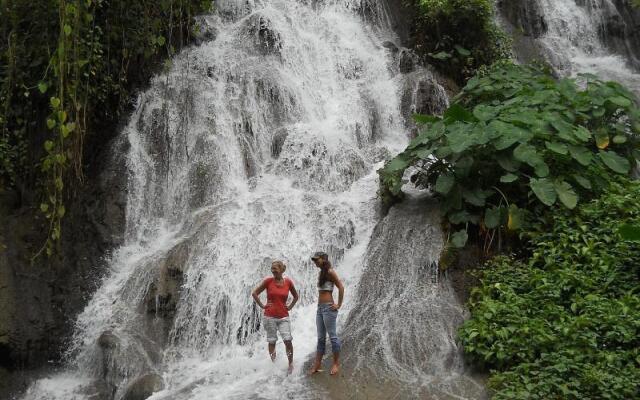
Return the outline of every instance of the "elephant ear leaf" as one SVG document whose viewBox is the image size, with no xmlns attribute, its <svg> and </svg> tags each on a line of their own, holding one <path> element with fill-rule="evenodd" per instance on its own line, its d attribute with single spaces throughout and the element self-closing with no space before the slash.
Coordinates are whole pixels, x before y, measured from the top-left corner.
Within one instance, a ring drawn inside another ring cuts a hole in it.
<svg viewBox="0 0 640 400">
<path fill-rule="evenodd" d="M 540 179 L 532 178 L 529 184 L 531 189 L 538 199 L 545 205 L 550 206 L 555 203 L 557 198 L 555 189 L 553 183 L 549 179 L 545 178 Z"/>
<path fill-rule="evenodd" d="M 436 192 L 443 194 L 446 194 L 450 192 L 455 183 L 455 180 L 452 174 L 442 174 L 437 178 L 435 188 Z"/>
<path fill-rule="evenodd" d="M 572 209 L 577 205 L 578 200 L 578 196 L 571 185 L 565 181 L 555 181 L 554 186 L 555 190 L 562 204 L 566 206 L 567 208 Z"/>
<path fill-rule="evenodd" d="M 625 158 L 620 156 L 616 153 L 612 151 L 600 151 L 599 156 L 600 158 L 606 166 L 615 172 L 622 174 L 628 173 L 630 168 L 630 162 Z"/>
<path fill-rule="evenodd" d="M 455 232 L 451 237 L 451 242 L 454 247 L 459 248 L 463 248 L 465 245 L 468 239 L 468 235 L 466 230 L 462 228 L 462 230 Z"/>
</svg>

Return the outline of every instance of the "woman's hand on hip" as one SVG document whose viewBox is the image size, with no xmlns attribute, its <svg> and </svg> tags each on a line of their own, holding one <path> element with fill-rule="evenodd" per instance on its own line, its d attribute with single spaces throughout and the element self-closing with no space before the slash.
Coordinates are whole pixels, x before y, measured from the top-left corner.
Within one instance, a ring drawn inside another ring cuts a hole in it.
<svg viewBox="0 0 640 400">
<path fill-rule="evenodd" d="M 332 304 L 331 304 L 330 308 L 335 311 L 338 311 L 341 306 L 342 305 L 339 305 L 334 303 Z"/>
</svg>

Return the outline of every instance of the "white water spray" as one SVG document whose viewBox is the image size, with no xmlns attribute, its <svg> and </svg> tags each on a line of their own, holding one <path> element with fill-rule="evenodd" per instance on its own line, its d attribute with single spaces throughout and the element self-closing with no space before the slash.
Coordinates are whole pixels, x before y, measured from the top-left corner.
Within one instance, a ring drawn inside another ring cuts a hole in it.
<svg viewBox="0 0 640 400">
<path fill-rule="evenodd" d="M 24 399 L 87 399 L 99 391 L 121 400 L 133 382 L 142 376 L 161 377 L 163 387 L 152 399 L 238 399 L 323 398 L 323 392 L 308 392 L 301 365 L 315 350 L 315 270 L 308 257 L 316 250 L 328 251 L 347 287 L 347 301 L 338 323 L 343 324 L 360 277 L 366 247 L 377 218 L 377 170 L 385 157 L 403 149 L 408 139 L 399 105 L 401 81 L 391 73 L 389 51 L 380 45 L 389 33 L 383 25 L 376 28 L 365 24 L 358 7 L 370 2 L 351 1 L 314 2 L 268 1 L 219 2 L 219 15 L 206 18 L 219 29 L 215 40 L 178 54 L 168 72 L 155 78 L 150 89 L 143 93 L 124 133 L 129 143 L 126 243 L 113 254 L 106 278 L 77 321 L 77 329 L 69 354 L 71 368 L 63 374 L 39 381 L 30 388 Z M 279 342 L 280 359 L 273 365 L 268 358 L 259 310 L 253 304 L 249 291 L 267 274 L 271 259 L 283 259 L 288 266 L 287 273 L 297 285 L 302 299 L 292 313 L 296 366 L 293 376 L 285 377 L 286 358 Z"/>
</svg>

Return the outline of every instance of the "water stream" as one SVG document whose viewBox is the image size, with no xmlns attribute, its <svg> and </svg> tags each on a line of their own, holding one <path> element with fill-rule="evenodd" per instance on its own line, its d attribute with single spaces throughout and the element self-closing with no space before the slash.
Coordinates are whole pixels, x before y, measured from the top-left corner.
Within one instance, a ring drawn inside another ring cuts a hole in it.
<svg viewBox="0 0 640 400">
<path fill-rule="evenodd" d="M 526 3 L 524 15 L 530 21 L 520 21 L 529 26 L 536 25 L 539 32 L 528 32 L 537 36 L 538 50 L 542 58 L 549 62 L 561 75 L 570 76 L 580 73 L 592 73 L 603 79 L 618 81 L 634 92 L 640 95 L 640 74 L 629 55 L 610 47 L 609 26 L 614 23 L 625 27 L 620 1 L 608 0 L 534 0 L 520 2 Z M 628 50 L 635 45 L 627 42 L 631 40 L 629 36 L 615 39 L 623 43 L 619 47 L 624 47 Z M 632 31 L 637 28 L 633 26 L 625 26 L 626 31 Z"/>
</svg>

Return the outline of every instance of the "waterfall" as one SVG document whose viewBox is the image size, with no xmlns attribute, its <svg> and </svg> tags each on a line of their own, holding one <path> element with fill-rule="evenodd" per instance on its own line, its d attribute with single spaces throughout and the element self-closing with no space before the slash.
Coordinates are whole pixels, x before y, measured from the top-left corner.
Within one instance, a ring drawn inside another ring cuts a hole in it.
<svg viewBox="0 0 640 400">
<path fill-rule="evenodd" d="M 66 370 L 33 383 L 24 399 L 111 399 L 136 398 L 131 391 L 144 384 L 156 391 L 152 399 L 236 399 L 327 398 L 322 386 L 311 391 L 301 368 L 315 350 L 316 270 L 308 258 L 317 249 L 328 252 L 347 288 L 346 302 L 338 320 L 340 330 L 345 326 L 365 264 L 375 268 L 366 256 L 369 240 L 379 218 L 376 171 L 385 159 L 406 147 L 409 134 L 404 109 L 417 109 L 402 102 L 408 81 L 417 82 L 415 73 L 408 79 L 399 73 L 393 50 L 381 44 L 394 40 L 382 2 L 368 1 L 219 0 L 215 14 L 201 17 L 209 39 L 182 51 L 139 97 L 136 108 L 120 138 L 128 142 L 128 180 L 125 244 L 110 255 L 108 274 L 77 321 L 75 334 L 68 350 Z M 267 353 L 260 311 L 253 303 L 249 291 L 270 273 L 270 261 L 281 258 L 288 266 L 286 274 L 296 283 L 302 299 L 292 313 L 296 366 L 293 374 L 287 378 L 283 344 L 278 342 L 279 359 L 272 365 Z M 450 338 L 441 342 L 456 374 L 461 369 Z M 423 265 L 424 252 L 408 253 L 402 260 L 406 267 Z M 446 106 L 445 91 L 436 83 L 431 90 L 419 89 Z M 441 243 L 437 221 L 429 221 L 436 233 L 414 244 Z M 437 371 L 424 370 L 423 374 L 448 374 L 442 360 L 433 358 Z M 419 351 L 434 351 L 433 347 L 421 346 Z M 438 312 L 418 314 L 437 318 Z M 453 325 L 443 322 L 449 335 Z M 358 312 L 348 317 L 357 322 Z M 458 316 L 463 308 L 454 304 Z M 431 303 L 425 298 L 422 309 Z"/>
<path fill-rule="evenodd" d="M 598 75 L 601 79 L 618 81 L 636 93 L 640 93 L 640 75 L 637 70 L 639 65 L 635 52 L 638 47 L 634 41 L 636 26 L 626 26 L 636 22 L 624 22 L 634 17 L 627 15 L 630 5 L 618 0 L 523 0 L 511 1 L 503 0 L 500 5 L 505 20 L 514 26 L 507 26 L 513 33 L 516 38 L 516 51 L 533 52 L 534 56 L 528 55 L 527 59 L 541 57 L 548 62 L 562 75 L 569 76 L 581 73 L 590 73 Z M 621 42 L 616 46 L 610 45 L 614 42 Z M 613 38 L 612 30 L 618 37 Z"/>
</svg>

